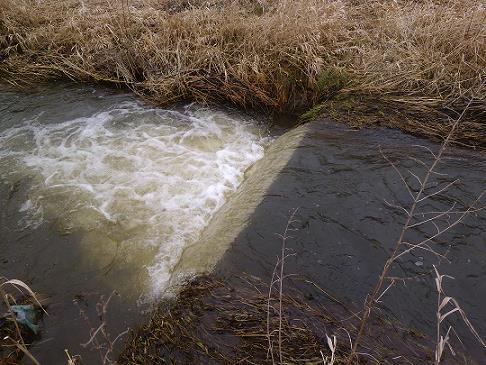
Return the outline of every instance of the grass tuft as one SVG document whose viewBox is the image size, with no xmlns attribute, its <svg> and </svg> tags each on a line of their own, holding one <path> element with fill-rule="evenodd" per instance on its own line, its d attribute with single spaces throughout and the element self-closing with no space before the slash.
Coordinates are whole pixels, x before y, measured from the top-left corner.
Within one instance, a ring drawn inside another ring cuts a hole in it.
<svg viewBox="0 0 486 365">
<path fill-rule="evenodd" d="M 255 108 L 271 112 L 302 111 L 337 95 L 367 95 L 370 100 L 382 100 L 416 110 L 427 108 L 444 111 L 460 111 L 472 100 L 469 113 L 476 126 L 476 139 L 484 142 L 484 115 L 486 111 L 486 10 L 482 0 L 434 1 L 396 1 L 378 0 L 363 2 L 348 0 L 209 0 L 183 1 L 129 0 L 118 2 L 107 0 L 0 0 L 0 77 L 11 84 L 22 85 L 44 80 L 69 79 L 80 82 L 103 82 L 125 86 L 161 105 L 187 99 L 203 102 L 229 102 L 244 108 Z"/>
</svg>

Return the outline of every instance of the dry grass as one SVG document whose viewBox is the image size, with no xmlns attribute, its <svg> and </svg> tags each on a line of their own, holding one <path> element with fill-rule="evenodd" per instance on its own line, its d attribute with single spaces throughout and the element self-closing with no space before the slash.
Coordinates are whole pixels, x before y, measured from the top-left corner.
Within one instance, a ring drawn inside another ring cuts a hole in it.
<svg viewBox="0 0 486 365">
<path fill-rule="evenodd" d="M 23 304 L 26 305 L 35 305 L 37 321 L 43 315 L 47 313 L 36 295 L 27 284 L 17 279 L 7 279 L 0 276 L 0 365 L 16 365 L 21 363 L 22 358 L 26 357 L 35 365 L 40 365 L 36 358 L 32 355 L 28 349 L 37 336 L 33 331 L 18 321 L 23 316 L 18 316 L 13 309 L 13 305 Z"/>
<path fill-rule="evenodd" d="M 272 297 L 273 302 L 282 301 L 282 362 L 277 361 L 277 355 L 273 361 L 268 350 L 267 319 L 268 286 L 255 278 L 247 279 L 246 284 L 231 285 L 223 283 L 211 276 L 200 276 L 184 286 L 176 301 L 162 304 L 153 312 L 151 321 L 132 333 L 125 349 L 118 360 L 119 364 L 133 365 L 168 364 L 237 364 L 248 365 L 277 363 L 282 364 L 324 364 L 323 359 L 333 357 L 332 352 L 329 348 L 327 336 L 336 335 L 335 365 L 342 364 L 350 350 L 348 336 L 355 337 L 357 324 L 356 315 L 342 304 L 334 300 L 321 298 L 317 289 L 314 293 L 320 300 L 311 300 L 295 290 L 289 290 L 280 297 L 276 291 Z M 405 365 L 430 363 L 433 358 L 432 343 L 415 332 L 375 318 L 372 328 L 373 335 L 367 335 L 362 346 L 368 354 L 359 364 Z M 279 328 L 279 317 L 276 310 L 271 319 L 271 328 Z M 468 363 L 463 357 L 451 360 L 447 364 L 463 364 Z M 275 348 L 279 345 L 275 337 L 272 344 Z"/>
<path fill-rule="evenodd" d="M 424 107 L 440 110 L 459 110 L 472 99 L 471 108 L 477 118 L 483 117 L 486 109 L 486 10 L 481 0 L 433 1 L 415 1 L 251 0 L 172 1 L 158 0 L 0 0 L 0 74 L 4 80 L 16 84 L 46 79 L 67 78 L 77 81 L 122 84 L 161 104 L 187 99 L 202 101 L 230 102 L 239 106 L 275 111 L 302 110 L 339 94 L 367 95 L 405 105 L 409 108 Z"/>
</svg>

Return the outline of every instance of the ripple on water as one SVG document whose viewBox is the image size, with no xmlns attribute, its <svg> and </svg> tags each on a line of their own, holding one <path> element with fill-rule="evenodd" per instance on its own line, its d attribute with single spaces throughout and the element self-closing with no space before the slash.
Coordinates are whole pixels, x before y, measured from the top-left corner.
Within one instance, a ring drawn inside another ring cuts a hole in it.
<svg viewBox="0 0 486 365">
<path fill-rule="evenodd" d="M 249 166 L 262 157 L 268 140 L 255 122 L 227 112 L 198 108 L 192 105 L 176 110 L 153 109 L 135 101 L 123 101 L 88 116 L 54 122 L 39 121 L 37 117 L 28 119 L 0 132 L 0 162 L 3 167 L 0 173 L 3 179 L 14 181 L 29 179 L 28 197 L 18 209 L 25 213 L 20 224 L 24 228 L 34 228 L 46 220 L 60 221 L 64 231 L 80 230 L 88 232 L 86 250 L 95 260 L 99 253 L 100 241 L 92 238 L 100 235 L 123 246 L 126 254 L 138 255 L 139 250 L 150 252 L 137 265 L 147 265 L 153 292 L 160 293 L 170 278 L 172 268 L 176 265 L 184 248 L 195 241 L 212 216 L 224 203 L 228 195 L 236 189 L 243 179 L 244 172 Z"/>
</svg>

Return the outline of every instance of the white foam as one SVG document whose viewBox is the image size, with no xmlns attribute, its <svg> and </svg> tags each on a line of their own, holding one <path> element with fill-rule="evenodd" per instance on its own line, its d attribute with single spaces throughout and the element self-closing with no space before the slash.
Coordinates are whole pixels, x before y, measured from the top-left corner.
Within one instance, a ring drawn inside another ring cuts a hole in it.
<svg viewBox="0 0 486 365">
<path fill-rule="evenodd" d="M 127 246 L 137 249 L 156 246 L 159 252 L 148 268 L 154 292 L 163 290 L 184 248 L 196 240 L 213 215 L 242 181 L 244 172 L 249 166 L 262 157 L 267 138 L 259 135 L 260 131 L 254 121 L 233 117 L 227 113 L 190 106 L 179 112 L 150 108 L 135 102 L 125 102 L 112 108 L 88 117 L 50 124 L 40 123 L 34 119 L 0 133 L 0 161 L 4 175 L 23 173 L 33 180 L 28 199 L 19 209 L 28 214 L 27 224 L 45 219 L 62 219 L 63 225 L 72 229 L 99 230 Z"/>
</svg>

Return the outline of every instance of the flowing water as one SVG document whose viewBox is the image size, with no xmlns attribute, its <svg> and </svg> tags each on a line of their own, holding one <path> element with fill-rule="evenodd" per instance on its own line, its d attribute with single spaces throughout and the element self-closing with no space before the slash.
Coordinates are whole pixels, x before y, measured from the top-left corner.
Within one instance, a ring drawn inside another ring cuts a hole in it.
<svg viewBox="0 0 486 365">
<path fill-rule="evenodd" d="M 164 294 L 174 269 L 185 247 L 194 243 L 213 215 L 237 188 L 243 179 L 245 170 L 264 155 L 264 147 L 270 140 L 260 123 L 234 112 L 188 105 L 167 110 L 150 107 L 128 95 L 93 89 L 68 87 L 42 90 L 31 93 L 4 92 L 0 94 L 0 142 L 1 210 L 0 247 L 3 262 L 1 267 L 3 275 L 27 280 L 32 287 L 50 297 L 54 308 L 61 303 L 63 308 L 70 299 L 96 292 L 106 294 L 115 289 L 128 307 L 134 308 L 135 301 Z M 74 352 L 73 341 L 65 343 L 58 336 L 69 328 L 58 323 L 52 326 L 61 326 L 57 331 L 48 326 L 52 321 L 48 316 L 45 337 L 52 340 L 60 355 L 65 345 Z M 40 352 L 40 361 L 45 355 L 51 364 L 58 361 Z M 117 304 L 118 316 L 124 307 Z M 208 252 L 208 259 L 215 256 Z"/>
<path fill-rule="evenodd" d="M 413 189 L 418 189 L 417 181 L 408 171 L 422 178 L 425 172 L 419 161 L 430 163 L 432 159 L 429 151 L 438 151 L 440 144 L 392 130 L 353 130 L 329 122 L 319 121 L 295 128 L 274 141 L 262 159 L 250 169 L 255 171 L 242 185 L 240 191 L 259 196 L 259 202 L 253 206 L 250 217 L 240 215 L 240 204 L 222 207 L 227 218 L 209 230 L 212 237 L 222 237 L 226 226 L 235 227 L 235 222 L 248 221 L 245 227 L 229 237 L 231 247 L 216 266 L 216 272 L 225 279 L 238 282 L 234 275 L 245 273 L 270 281 L 277 258 L 281 253 L 281 237 L 291 213 L 297 209 L 286 246 L 288 255 L 285 268 L 288 278 L 285 285 L 298 288 L 312 301 L 324 296 L 310 281 L 346 303 L 360 309 L 367 294 L 372 290 L 385 261 L 399 236 L 406 218 L 401 210 L 385 203 L 410 207 L 411 199 L 399 177 L 382 155 L 386 156 L 399 167 Z M 430 242 L 426 248 L 402 256 L 393 266 L 389 276 L 399 278 L 381 299 L 377 314 L 397 321 L 398 328 L 410 329 L 435 338 L 437 297 L 432 266 L 437 265 L 440 272 L 456 279 L 444 279 L 444 291 L 457 299 L 480 334 L 486 338 L 486 214 L 485 210 L 468 215 L 464 221 Z M 486 156 L 482 153 L 452 148 L 447 153 L 427 187 L 430 194 L 458 178 L 456 184 L 443 193 L 432 196 L 418 205 L 417 212 L 438 212 L 447 210 L 455 204 L 453 211 L 460 211 L 475 201 L 486 188 Z M 463 344 L 453 338 L 455 349 L 474 357 L 478 364 L 485 364 L 486 352 L 471 335 L 457 315 L 453 321 L 443 323 L 443 331 L 451 323 L 463 340 Z M 405 237 L 406 242 L 417 243 L 436 234 L 437 227 L 432 222 L 409 229 Z M 457 219 L 458 214 L 443 215 L 436 223 L 441 230 Z M 429 247 L 449 257 L 440 259 L 426 250 Z M 428 219 L 432 215 L 416 216 L 419 221 Z M 484 195 L 477 206 L 484 206 L 486 199 Z"/>
<path fill-rule="evenodd" d="M 212 269 L 228 281 L 245 272 L 269 280 L 281 247 L 280 237 L 291 210 L 298 208 L 286 271 L 324 287 L 337 297 L 359 306 L 373 285 L 382 264 L 403 224 L 403 214 L 383 202 L 407 204 L 408 195 L 395 173 L 382 156 L 379 149 L 406 170 L 424 173 L 416 159 L 430 160 L 424 147 L 437 150 L 438 144 L 389 130 L 351 130 L 327 122 L 311 123 L 270 138 L 263 124 L 232 110 L 203 108 L 193 104 L 165 109 L 152 108 L 129 95 L 104 90 L 61 86 L 27 93 L 0 92 L 0 274 L 25 280 L 37 291 L 50 297 L 49 316 L 44 318 L 42 337 L 32 352 L 47 364 L 64 363 L 63 348 L 82 355 L 87 363 L 96 363 L 96 357 L 78 345 L 88 339 L 89 326 L 79 314 L 80 309 L 94 318 L 96 303 L 115 289 L 121 295 L 114 298 L 109 313 L 112 334 L 143 321 L 142 302 L 165 293 L 180 277 Z M 447 282 L 447 291 L 458 298 L 479 332 L 486 336 L 486 313 L 482 305 L 486 300 L 486 216 L 480 211 L 434 242 L 435 248 L 448 254 L 450 263 L 442 262 L 439 270 L 456 278 Z M 433 336 L 436 296 L 430 270 L 437 259 L 426 251 L 404 256 L 393 268 L 393 275 L 404 277 L 383 299 L 381 313 Z M 430 211 L 447 209 L 453 201 L 466 206 L 486 187 L 486 157 L 481 153 L 451 148 L 440 170 L 449 175 L 436 175 L 441 184 L 459 177 L 460 182 L 446 193 L 432 197 L 420 209 Z M 481 361 L 486 353 L 475 345 L 462 325 L 456 329 L 464 337 L 465 350 Z M 292 276 L 286 284 L 297 286 L 311 298 L 317 298 L 315 288 Z M 434 232 L 434 226 L 424 226 L 410 231 L 407 240 L 415 241 Z"/>
</svg>

